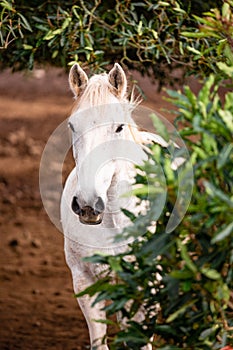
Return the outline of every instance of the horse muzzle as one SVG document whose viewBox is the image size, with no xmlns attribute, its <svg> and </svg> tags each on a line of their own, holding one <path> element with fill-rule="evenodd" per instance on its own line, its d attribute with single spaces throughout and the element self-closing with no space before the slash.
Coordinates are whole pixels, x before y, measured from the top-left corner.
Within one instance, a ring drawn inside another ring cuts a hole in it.
<svg viewBox="0 0 233 350">
<path fill-rule="evenodd" d="M 74 213 L 79 216 L 79 219 L 82 224 L 89 225 L 97 225 L 101 223 L 103 219 L 103 215 L 104 209 L 105 208 L 104 203 L 101 197 L 98 197 L 93 209 L 91 206 L 86 205 L 81 208 L 78 202 L 78 198 L 74 195 L 71 206 Z"/>
</svg>

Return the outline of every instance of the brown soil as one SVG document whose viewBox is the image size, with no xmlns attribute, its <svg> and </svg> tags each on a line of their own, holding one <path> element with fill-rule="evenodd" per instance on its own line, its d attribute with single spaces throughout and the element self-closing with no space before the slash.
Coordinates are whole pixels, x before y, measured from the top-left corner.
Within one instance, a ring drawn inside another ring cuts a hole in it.
<svg viewBox="0 0 233 350">
<path fill-rule="evenodd" d="M 46 69 L 46 71 L 38 70 L 29 75 L 18 73 L 12 74 L 8 71 L 1 72 L 0 77 L 0 201 L 1 208 L 0 225 L 1 236 L 0 255 L 1 264 L 0 269 L 0 350 L 14 350 L 18 349 L 29 350 L 43 349 L 56 350 L 89 349 L 89 344 L 88 334 L 85 321 L 73 295 L 72 282 L 70 272 L 65 263 L 63 249 L 63 236 L 51 223 L 44 210 L 41 202 L 38 183 L 38 172 L 41 154 L 49 136 L 62 121 L 69 116 L 72 104 L 72 98 L 67 81 L 67 75 L 58 69 Z M 165 105 L 155 86 L 151 85 L 148 81 L 137 76 L 148 98 L 146 103 L 157 110 Z M 142 119 L 139 123 L 146 126 Z"/>
</svg>

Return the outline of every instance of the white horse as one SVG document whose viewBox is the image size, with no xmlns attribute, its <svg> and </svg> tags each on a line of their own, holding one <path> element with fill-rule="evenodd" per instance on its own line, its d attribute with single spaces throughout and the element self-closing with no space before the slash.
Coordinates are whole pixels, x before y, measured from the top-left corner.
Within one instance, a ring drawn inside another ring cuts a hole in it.
<svg viewBox="0 0 233 350">
<path fill-rule="evenodd" d="M 119 208 L 125 207 L 129 210 L 135 212 L 137 208 L 134 198 L 122 198 L 121 194 L 127 190 L 132 182 L 134 174 L 134 163 L 138 163 L 147 158 L 142 145 L 152 139 L 166 148 L 167 144 L 161 137 L 140 130 L 132 119 L 131 114 L 134 104 L 126 99 L 127 83 L 125 73 L 119 64 L 115 64 L 108 74 L 94 75 L 89 79 L 79 65 L 75 64 L 71 69 L 69 76 L 69 83 L 77 101 L 69 121 L 69 125 L 73 138 L 73 152 L 76 165 L 68 178 L 63 192 L 61 204 L 61 217 L 65 240 L 65 253 L 67 263 L 72 272 L 74 291 L 78 293 L 96 281 L 98 275 L 105 267 L 85 262 L 81 259 L 97 252 L 116 254 L 127 249 L 128 241 L 114 242 L 114 236 L 122 231 L 129 224 L 129 220 Z M 93 299 L 87 296 L 78 299 L 79 304 L 86 319 L 89 330 L 91 346 L 103 350 L 108 350 L 107 343 L 102 344 L 102 339 L 106 334 L 106 325 L 93 320 L 105 319 L 105 313 L 102 309 L 104 305 L 99 303 L 92 307 Z M 152 349 L 149 343 L 141 349 L 147 350 Z"/>
</svg>

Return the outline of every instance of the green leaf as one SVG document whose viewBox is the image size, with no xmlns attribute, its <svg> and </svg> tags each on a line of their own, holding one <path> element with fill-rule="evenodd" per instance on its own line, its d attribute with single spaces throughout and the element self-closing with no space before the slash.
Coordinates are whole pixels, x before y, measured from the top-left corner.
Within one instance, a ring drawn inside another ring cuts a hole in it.
<svg viewBox="0 0 233 350">
<path fill-rule="evenodd" d="M 50 40 L 55 37 L 55 36 L 54 32 L 50 30 L 50 32 L 49 30 L 43 38 L 43 40 Z"/>
<path fill-rule="evenodd" d="M 163 1 L 159 1 L 159 5 L 162 6 L 170 6 L 170 3 Z"/>
<path fill-rule="evenodd" d="M 62 31 L 64 31 L 69 25 L 72 19 L 71 17 L 67 17 L 64 21 L 62 25 Z"/>
<path fill-rule="evenodd" d="M 186 280 L 181 283 L 181 287 L 183 292 L 189 292 L 191 290 L 192 286 L 192 281 L 190 280 Z"/>
<path fill-rule="evenodd" d="M 194 275 L 192 271 L 186 269 L 184 270 L 173 270 L 169 275 L 174 278 L 182 280 L 188 279 L 193 277 Z"/>
<path fill-rule="evenodd" d="M 127 193 L 123 196 L 130 196 L 134 195 L 137 196 L 146 195 L 146 196 L 159 194 L 164 193 L 165 189 L 162 187 L 158 187 L 150 185 L 146 186 L 139 187 L 134 189 L 128 193 Z"/>
<path fill-rule="evenodd" d="M 23 44 L 23 48 L 26 50 L 32 50 L 33 48 L 33 46 L 25 44 Z"/>
<path fill-rule="evenodd" d="M 204 18 L 194 15 L 192 16 L 198 21 L 203 24 L 207 24 L 205 25 L 215 28 L 216 24 L 216 22 L 212 20 Z"/>
<path fill-rule="evenodd" d="M 213 185 L 213 184 L 208 181 L 203 181 L 203 184 L 205 188 L 207 193 L 212 197 L 214 198 L 216 197 L 222 201 L 223 201 L 232 208 L 233 208 L 233 200 L 229 197 L 221 190 Z"/>
<path fill-rule="evenodd" d="M 211 241 L 212 244 L 219 242 L 231 235 L 233 232 L 233 222 L 230 223 L 230 224 L 226 226 L 223 230 L 219 231 Z"/>
<path fill-rule="evenodd" d="M 198 100 L 203 103 L 204 108 L 207 108 L 208 104 L 210 100 L 211 88 L 213 86 L 215 79 L 215 78 L 214 74 L 211 74 L 207 79 L 205 82 L 205 83 L 201 89 L 198 95 Z"/>
<path fill-rule="evenodd" d="M 188 98 L 191 105 L 193 109 L 196 107 L 196 101 L 197 99 L 195 95 L 191 90 L 189 86 L 184 86 L 184 90 L 185 94 Z"/>
<path fill-rule="evenodd" d="M 80 293 L 76 294 L 75 295 L 76 298 L 79 297 L 83 296 L 87 294 L 91 296 L 95 295 L 98 292 L 106 290 L 109 286 L 108 280 L 105 278 L 101 279 L 99 279 L 99 280 L 82 291 Z"/>
<path fill-rule="evenodd" d="M 232 162 L 232 159 L 230 158 L 233 150 L 233 145 L 232 143 L 228 143 L 230 144 L 225 145 L 219 154 L 217 160 L 217 169 L 219 170 L 225 166 L 228 162 Z"/>
<path fill-rule="evenodd" d="M 109 319 L 92 319 L 93 321 L 99 323 L 108 325 L 113 326 L 117 326 L 117 323 Z"/>
<path fill-rule="evenodd" d="M 221 279 L 221 274 L 214 269 L 208 268 L 203 267 L 203 268 L 200 269 L 200 272 L 205 276 L 210 279 L 214 280 L 218 280 Z"/>
<path fill-rule="evenodd" d="M 10 11 L 14 12 L 15 11 L 11 3 L 10 2 L 5 0 L 6 1 L 1 1 L 0 4 L 2 7 Z"/>
<path fill-rule="evenodd" d="M 116 272 L 124 271 L 123 270 L 121 265 L 121 261 L 118 257 L 112 256 L 114 257 L 109 257 L 108 262 L 111 268 L 111 270 L 112 270 Z"/>
<path fill-rule="evenodd" d="M 143 33 L 142 28 L 142 21 L 140 20 L 138 25 L 137 28 L 137 32 L 140 37 Z"/>
<path fill-rule="evenodd" d="M 23 27 L 29 31 L 32 32 L 32 29 L 27 19 L 20 13 L 18 13 L 19 17 L 21 18 Z"/>
<path fill-rule="evenodd" d="M 189 308 L 196 303 L 197 299 L 193 299 L 195 300 L 192 300 L 187 303 L 181 307 L 167 318 L 166 321 L 167 323 L 171 323 L 172 322 L 182 314 Z"/>
<path fill-rule="evenodd" d="M 199 339 L 205 339 L 209 337 L 213 332 L 216 332 L 216 328 L 215 327 L 211 327 L 211 328 L 206 329 L 203 331 L 202 332 L 200 335 Z"/>
<path fill-rule="evenodd" d="M 232 46 L 227 43 L 226 44 L 224 48 L 224 54 L 227 59 L 227 60 L 231 65 L 232 67 L 233 65 L 233 55 Z"/>
<path fill-rule="evenodd" d="M 53 54 L 52 52 L 52 57 L 53 59 L 56 58 L 59 52 L 58 50 L 54 50 Z"/>
<path fill-rule="evenodd" d="M 231 132 L 233 132 L 233 113 L 232 115 L 231 111 L 225 110 L 220 109 L 218 112 L 220 117 L 221 117 L 224 122 Z"/>
<path fill-rule="evenodd" d="M 197 272 L 197 268 L 196 266 L 191 259 L 188 253 L 187 247 L 182 243 L 180 239 L 177 239 L 177 245 L 181 253 L 181 256 L 184 261 L 185 261 L 187 268 L 191 270 L 194 274 L 195 273 Z"/>
<path fill-rule="evenodd" d="M 229 66 L 224 63 L 225 62 L 218 62 L 216 63 L 219 69 L 226 74 L 229 78 L 233 79 L 233 66 Z"/>
<path fill-rule="evenodd" d="M 185 32 L 181 32 L 180 34 L 186 37 L 191 38 L 202 38 L 206 37 L 206 33 L 200 32 L 189 32 L 183 31 Z"/>
<path fill-rule="evenodd" d="M 229 21 L 230 20 L 230 16 L 231 12 L 230 5 L 226 2 L 225 1 L 222 7 L 222 15 L 225 19 Z"/>
<path fill-rule="evenodd" d="M 187 46 L 187 49 L 191 52 L 198 55 L 199 56 L 201 56 L 201 52 L 198 50 L 190 46 Z"/>
<path fill-rule="evenodd" d="M 225 103 L 224 107 L 225 109 L 230 111 L 233 112 L 233 92 L 228 92 L 225 96 Z M 233 121 L 232 122 L 233 124 Z"/>
<path fill-rule="evenodd" d="M 203 134 L 203 138 L 202 140 L 205 152 L 209 155 L 207 156 L 215 155 L 219 154 L 218 153 L 217 143 L 215 138 L 216 137 L 209 134 L 205 133 Z"/>
<path fill-rule="evenodd" d="M 192 156 L 193 158 L 195 154 L 199 156 L 202 160 L 206 160 L 204 159 L 208 158 L 208 156 L 202 148 L 198 146 L 193 146 L 193 151 Z"/>
<path fill-rule="evenodd" d="M 52 32 L 54 36 L 62 33 L 63 32 L 62 28 L 59 28 L 57 29 Z"/>
<path fill-rule="evenodd" d="M 128 217 L 129 217 L 129 219 L 133 222 L 136 218 L 136 216 L 130 211 L 124 208 L 121 208 L 122 212 Z"/>
<path fill-rule="evenodd" d="M 153 113 L 151 114 L 150 115 L 150 119 L 151 117 L 154 126 L 158 135 L 162 137 L 164 140 L 168 142 L 170 138 L 169 135 L 168 131 L 165 125 L 157 115 Z"/>
</svg>

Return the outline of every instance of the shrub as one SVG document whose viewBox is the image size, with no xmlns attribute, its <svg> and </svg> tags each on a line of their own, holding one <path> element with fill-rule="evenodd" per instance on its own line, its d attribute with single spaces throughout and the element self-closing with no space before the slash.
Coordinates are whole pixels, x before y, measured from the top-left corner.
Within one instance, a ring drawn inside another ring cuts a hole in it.
<svg viewBox="0 0 233 350">
<path fill-rule="evenodd" d="M 216 63 L 220 60 L 232 60 L 231 50 L 232 46 L 232 0 L 225 0 L 223 10 L 219 10 L 221 1 L 208 1 L 204 3 L 197 0 L 186 3 L 173 0 L 161 1 L 145 1 L 137 2 L 125 0 L 121 1 L 117 0 L 108 2 L 100 1 L 66 1 L 64 5 L 59 1 L 35 1 L 31 4 L 24 0 L 16 1 L 2 0 L 0 4 L 1 25 L 0 40 L 0 60 L 2 67 L 10 66 L 16 69 L 33 68 L 34 62 L 51 64 L 66 67 L 74 62 L 82 62 L 95 71 L 100 70 L 116 61 L 154 77 L 163 85 L 168 81 L 173 84 L 175 77 L 169 79 L 167 72 L 181 66 L 184 71 L 193 71 L 206 74 L 218 70 Z M 209 11 L 204 17 L 200 17 L 202 10 Z M 217 8 L 211 12 L 211 7 L 217 4 Z M 193 17 L 191 11 L 195 11 L 196 15 Z"/>
<path fill-rule="evenodd" d="M 175 122 L 181 136 L 188 147 L 193 168 L 194 185 L 191 203 L 181 223 L 172 231 L 167 230 L 167 226 L 172 215 L 179 189 L 180 181 L 190 176 L 190 171 L 184 164 L 178 172 L 172 173 L 169 165 L 171 153 L 155 144 L 151 149 L 151 158 L 141 170 L 146 173 L 146 178 L 141 175 L 136 177 L 136 184 L 141 184 L 140 193 L 134 192 L 140 199 L 144 199 L 158 171 L 157 163 L 163 168 L 167 187 L 167 198 L 165 207 L 157 221 L 157 228 L 154 234 L 147 230 L 157 214 L 155 209 L 162 193 L 155 191 L 149 196 L 151 210 L 146 215 L 135 218 L 125 211 L 133 220 L 133 225 L 126 229 L 125 235 L 134 236 L 135 240 L 127 253 L 114 256 L 92 256 L 89 261 L 107 264 L 108 268 L 104 277 L 81 294 L 97 295 L 96 302 L 105 299 L 113 301 L 106 308 L 108 318 L 107 323 L 111 323 L 110 316 L 120 311 L 128 326 L 109 339 L 110 349 L 138 349 L 150 341 L 151 336 L 155 334 L 153 342 L 154 348 L 166 350 L 177 349 L 209 350 L 227 348 L 233 343 L 233 268 L 233 243 L 232 239 L 233 227 L 232 219 L 233 209 L 233 93 L 229 90 L 221 100 L 219 93 L 220 86 L 232 87 L 233 72 L 232 67 L 232 33 L 229 24 L 232 20 L 230 2 L 225 2 L 221 13 L 217 10 L 207 13 L 205 18 L 194 17 L 201 24 L 198 30 L 181 33 L 183 37 L 196 38 L 196 46 L 187 49 L 193 54 L 192 59 L 205 67 L 210 67 L 216 74 L 210 74 L 197 96 L 186 85 L 183 92 L 168 91 L 169 99 L 176 107 L 177 116 Z M 145 320 L 137 323 L 133 317 L 143 305 L 145 312 Z M 119 283 L 115 285 L 112 280 L 112 270 Z M 166 129 L 157 122 L 155 126 L 159 131 Z M 204 44 L 206 36 L 213 39 L 207 40 L 207 50 Z M 143 235 L 143 240 L 136 240 L 138 235 Z M 208 69 L 203 69 L 203 74 L 207 73 Z M 179 207 L 176 213 L 179 217 Z"/>
<path fill-rule="evenodd" d="M 233 342 L 233 309 L 232 304 L 233 272 L 232 264 L 233 260 L 232 222 L 233 212 L 233 144 L 232 140 L 233 128 L 233 92 L 227 92 L 222 103 L 218 94 L 219 83 L 215 82 L 215 77 L 211 74 L 196 97 L 189 87 L 184 87 L 184 93 L 168 91 L 171 100 L 178 109 L 176 123 L 182 137 L 188 146 L 193 167 L 194 185 L 191 202 L 181 224 L 169 233 L 167 227 L 177 195 L 178 187 L 177 173 L 172 174 L 167 164 L 171 161 L 166 150 L 157 145 L 152 146 L 152 157 L 142 168 L 148 177 L 136 176 L 136 182 L 144 186 L 138 195 L 141 200 L 148 191 L 148 182 L 157 174 L 157 163 L 163 167 L 167 186 L 167 201 L 163 212 L 158 219 L 156 233 L 152 235 L 147 229 L 154 217 L 159 194 L 155 192 L 149 196 L 151 210 L 144 216 L 133 218 L 133 226 L 126 229 L 125 235 L 136 236 L 145 232 L 143 241 L 135 240 L 127 253 L 115 256 L 93 256 L 89 261 L 107 264 L 109 268 L 108 273 L 94 285 L 83 293 L 97 294 L 96 302 L 105 298 L 114 301 L 106 309 L 108 316 L 120 311 L 127 321 L 127 328 L 118 332 L 110 341 L 110 349 L 138 349 L 149 341 L 150 337 L 155 334 L 153 343 L 156 349 L 183 349 L 208 350 L 219 349 Z M 142 305 L 145 310 L 145 320 L 139 324 L 132 318 Z M 119 284 L 112 284 L 111 271 L 114 271 Z M 178 176 L 187 176 L 187 167 L 183 166 Z"/>
</svg>

